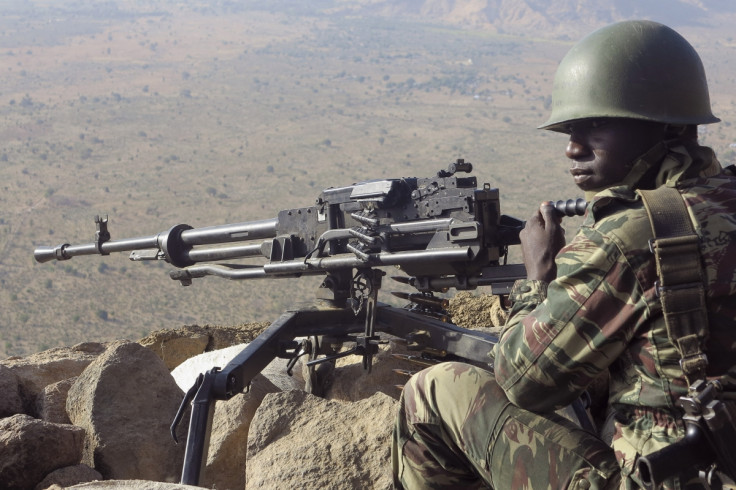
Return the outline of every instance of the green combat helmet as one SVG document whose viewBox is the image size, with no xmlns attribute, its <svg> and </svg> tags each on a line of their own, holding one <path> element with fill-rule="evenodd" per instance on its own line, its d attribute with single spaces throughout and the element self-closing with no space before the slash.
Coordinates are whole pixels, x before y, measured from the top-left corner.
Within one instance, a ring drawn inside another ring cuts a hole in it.
<svg viewBox="0 0 736 490">
<path fill-rule="evenodd" d="M 552 111 L 549 120 L 539 128 L 567 132 L 567 124 L 574 120 L 607 117 L 631 118 L 680 125 L 692 125 L 714 123 L 720 120 L 712 114 L 706 76 L 701 60 L 694 48 L 679 34 L 667 26 L 649 21 L 624 21 L 599 29 L 576 43 L 561 62 L 555 76 L 552 97 Z"/>
</svg>

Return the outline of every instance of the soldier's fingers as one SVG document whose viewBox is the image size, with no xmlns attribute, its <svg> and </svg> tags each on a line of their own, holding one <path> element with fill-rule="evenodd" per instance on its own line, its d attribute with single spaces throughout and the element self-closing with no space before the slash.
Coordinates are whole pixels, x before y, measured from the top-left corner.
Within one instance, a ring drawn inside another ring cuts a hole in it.
<svg viewBox="0 0 736 490">
<path fill-rule="evenodd" d="M 557 212 L 552 202 L 553 201 L 546 201 L 541 203 L 539 211 L 543 220 L 544 220 L 545 224 L 560 224 L 562 220 L 561 214 Z"/>
</svg>

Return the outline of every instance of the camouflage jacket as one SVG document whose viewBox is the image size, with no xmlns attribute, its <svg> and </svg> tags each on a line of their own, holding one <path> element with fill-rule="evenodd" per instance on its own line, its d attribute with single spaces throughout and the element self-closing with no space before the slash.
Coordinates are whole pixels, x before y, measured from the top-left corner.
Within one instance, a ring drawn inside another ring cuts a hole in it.
<svg viewBox="0 0 736 490">
<path fill-rule="evenodd" d="M 683 437 L 684 431 L 675 402 L 688 388 L 679 365 L 679 355 L 668 339 L 659 300 L 655 294 L 656 266 L 648 243 L 652 237 L 651 226 L 637 188 L 653 188 L 662 185 L 676 186 L 683 194 L 701 240 L 701 249 L 707 278 L 710 339 L 707 344 L 709 374 L 724 373 L 736 360 L 736 181 L 732 168 L 723 170 L 710 149 L 695 145 L 668 145 L 663 143 L 652 149 L 634 165 L 624 184 L 596 193 L 576 237 L 557 255 L 557 279 L 550 283 L 526 280 L 516 282 L 511 297 L 513 304 L 508 322 L 494 351 L 496 379 L 514 404 L 532 411 L 544 412 L 564 406 L 576 399 L 596 377 L 606 370 L 611 374 L 609 404 L 615 411 L 615 432 L 612 443 L 625 477 L 631 473 L 636 456 L 653 452 Z"/>
</svg>

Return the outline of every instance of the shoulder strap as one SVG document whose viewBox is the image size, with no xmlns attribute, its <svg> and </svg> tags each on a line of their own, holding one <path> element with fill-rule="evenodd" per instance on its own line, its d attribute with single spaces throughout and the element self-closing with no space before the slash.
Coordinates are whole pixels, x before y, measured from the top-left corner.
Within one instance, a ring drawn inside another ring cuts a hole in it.
<svg viewBox="0 0 736 490">
<path fill-rule="evenodd" d="M 689 384 L 699 379 L 704 379 L 707 365 L 707 358 L 703 351 L 708 332 L 708 324 L 705 300 L 705 277 L 701 262 L 699 238 L 695 232 L 683 199 L 678 190 L 671 187 L 662 186 L 653 190 L 639 190 L 650 219 L 654 236 L 650 246 L 655 256 L 659 281 L 657 289 L 661 302 L 669 339 L 676 347 L 681 357 L 680 364 Z"/>
</svg>

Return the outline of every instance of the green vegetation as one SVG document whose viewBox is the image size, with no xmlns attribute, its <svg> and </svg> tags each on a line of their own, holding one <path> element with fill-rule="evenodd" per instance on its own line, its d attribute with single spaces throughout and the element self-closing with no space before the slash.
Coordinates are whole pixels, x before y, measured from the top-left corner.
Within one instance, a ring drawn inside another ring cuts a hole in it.
<svg viewBox="0 0 736 490">
<path fill-rule="evenodd" d="M 374 178 L 431 175 L 459 157 L 474 163 L 479 181 L 501 188 L 503 212 L 524 218 L 544 199 L 579 196 L 567 174 L 563 137 L 534 130 L 546 118 L 554 68 L 570 44 L 395 20 L 332 16 L 305 17 L 297 2 L 275 2 L 272 12 L 250 9 L 255 2 L 231 2 L 227 16 L 202 1 L 196 7 L 153 1 L 144 6 L 131 1 L 84 7 L 78 2 L 61 2 L 27 11 L 27 1 L 0 8 L 0 56 L 4 57 L 0 107 L 0 309 L 3 313 L 0 357 L 28 354 L 43 348 L 94 340 L 141 337 L 141 332 L 193 323 L 230 324 L 274 319 L 296 301 L 310 300 L 320 278 L 239 282 L 207 278 L 186 289 L 168 278 L 168 264 L 129 263 L 125 256 L 75 258 L 69 262 L 38 264 L 31 259 L 34 246 L 92 242 L 95 214 L 109 215 L 112 238 L 152 235 L 183 222 L 196 227 L 275 217 L 279 210 L 310 205 L 323 188 Z M 724 121 L 734 118 L 733 76 L 718 61 L 728 47 L 716 46 L 704 50 L 707 68 L 719 66 L 712 74 L 714 108 Z M 703 139 L 720 151 L 736 140 L 731 126 L 721 125 L 704 132 Z"/>
</svg>

